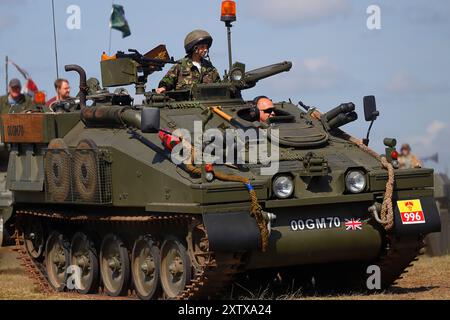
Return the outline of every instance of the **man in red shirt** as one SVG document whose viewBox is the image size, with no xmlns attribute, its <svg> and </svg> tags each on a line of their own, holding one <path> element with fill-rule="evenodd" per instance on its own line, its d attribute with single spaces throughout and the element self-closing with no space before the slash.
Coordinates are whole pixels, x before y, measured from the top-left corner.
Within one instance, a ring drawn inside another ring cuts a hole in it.
<svg viewBox="0 0 450 320">
<path fill-rule="evenodd" d="M 47 101 L 46 105 L 49 109 L 53 111 L 52 106 L 56 103 L 66 100 L 70 98 L 70 86 L 68 80 L 64 79 L 57 79 L 54 84 L 57 95 L 51 99 Z"/>
</svg>

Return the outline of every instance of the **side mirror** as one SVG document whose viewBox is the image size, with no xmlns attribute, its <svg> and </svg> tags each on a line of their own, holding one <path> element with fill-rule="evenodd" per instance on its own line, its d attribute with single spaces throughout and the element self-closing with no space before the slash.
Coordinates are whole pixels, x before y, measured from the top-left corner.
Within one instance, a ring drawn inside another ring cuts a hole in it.
<svg viewBox="0 0 450 320">
<path fill-rule="evenodd" d="M 363 100 L 364 104 L 364 108 L 365 120 L 370 122 L 371 121 L 375 121 L 379 115 L 379 111 L 377 111 L 375 96 L 365 96 Z"/>
<path fill-rule="evenodd" d="M 160 109 L 158 108 L 143 108 L 141 112 L 141 131 L 144 133 L 155 133 L 159 132 L 160 128 Z"/>
</svg>

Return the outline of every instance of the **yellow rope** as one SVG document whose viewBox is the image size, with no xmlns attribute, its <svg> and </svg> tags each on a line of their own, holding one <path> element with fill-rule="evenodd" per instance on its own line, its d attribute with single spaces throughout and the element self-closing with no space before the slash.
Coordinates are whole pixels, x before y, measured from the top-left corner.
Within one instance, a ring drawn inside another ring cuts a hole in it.
<svg viewBox="0 0 450 320">
<path fill-rule="evenodd" d="M 382 205 L 381 216 L 381 221 L 386 231 L 391 231 L 394 225 L 393 200 L 393 195 L 395 175 L 393 165 L 389 163 L 385 157 L 382 157 L 376 152 L 367 146 L 363 144 L 361 140 L 353 137 L 350 135 L 340 130 L 340 132 L 345 139 L 355 144 L 362 150 L 369 154 L 381 162 L 382 166 L 388 171 L 388 179 L 386 184 L 386 188 Z"/>
<path fill-rule="evenodd" d="M 222 181 L 227 181 L 240 182 L 246 185 L 249 191 L 250 198 L 251 202 L 251 206 L 250 213 L 255 219 L 257 223 L 261 236 L 261 247 L 263 253 L 267 250 L 269 242 L 269 232 L 266 221 L 264 218 L 262 209 L 258 202 L 257 196 L 255 190 L 251 186 L 249 179 L 241 176 L 229 175 L 216 170 L 214 170 L 214 176 L 218 179 Z"/>
<path fill-rule="evenodd" d="M 266 252 L 269 242 L 269 236 L 270 236 L 266 220 L 264 219 L 263 212 L 262 208 L 258 202 L 257 196 L 255 190 L 251 187 L 250 180 L 247 178 L 240 176 L 226 174 L 217 170 L 213 170 L 213 173 L 216 178 L 222 181 L 236 182 L 240 182 L 246 185 L 248 189 L 250 197 L 251 202 L 251 206 L 250 211 L 251 216 L 255 218 L 261 237 L 261 248 L 262 252 Z M 184 143 L 186 148 L 191 148 L 191 163 L 187 163 L 186 166 L 187 170 L 193 174 L 201 176 L 202 172 L 200 168 L 194 166 L 195 152 L 194 147 L 187 143 L 185 139 L 182 139 L 182 143 Z"/>
</svg>

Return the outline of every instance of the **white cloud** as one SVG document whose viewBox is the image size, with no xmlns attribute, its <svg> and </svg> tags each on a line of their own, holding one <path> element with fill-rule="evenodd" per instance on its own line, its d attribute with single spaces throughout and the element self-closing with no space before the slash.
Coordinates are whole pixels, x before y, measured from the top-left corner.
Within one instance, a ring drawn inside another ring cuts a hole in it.
<svg viewBox="0 0 450 320">
<path fill-rule="evenodd" d="M 446 127 L 446 124 L 442 122 L 438 121 L 434 121 L 427 129 L 427 133 L 430 135 L 435 136 Z"/>
<path fill-rule="evenodd" d="M 320 57 L 318 58 L 311 58 L 305 59 L 303 63 L 303 67 L 307 70 L 311 72 L 316 72 L 325 69 L 330 69 L 335 70 L 336 68 L 329 62 L 328 58 Z"/>
<path fill-rule="evenodd" d="M 318 57 L 316 58 L 307 58 L 302 61 L 299 68 L 296 71 L 298 79 L 298 85 L 300 89 L 312 91 L 317 91 L 335 89 L 343 86 L 343 84 L 348 83 L 349 80 L 345 73 L 340 71 L 339 68 L 326 57 Z"/>
<path fill-rule="evenodd" d="M 340 76 L 336 66 L 330 62 L 328 58 L 322 57 L 317 58 L 308 58 L 303 61 L 298 71 L 300 75 L 299 82 L 299 86 L 301 89 L 312 90 L 323 90 L 330 89 L 338 85 Z"/>
<path fill-rule="evenodd" d="M 408 74 L 401 72 L 399 72 L 395 74 L 389 82 L 387 87 L 388 91 L 392 92 L 393 93 L 403 93 L 411 91 L 413 91 L 418 85 L 416 81 L 413 77 Z"/>
<path fill-rule="evenodd" d="M 280 25 L 286 25 L 312 23 L 337 16 L 344 15 L 348 10 L 350 6 L 348 0 L 264 0 L 253 0 L 249 2 L 252 13 L 266 21 Z"/>
<path fill-rule="evenodd" d="M 416 137 L 412 139 L 419 147 L 426 148 L 433 146 L 433 145 L 436 140 L 440 135 L 447 127 L 447 124 L 443 122 L 436 120 L 435 119 L 427 128 L 425 134 L 419 137 Z"/>
<path fill-rule="evenodd" d="M 413 137 L 408 139 L 411 143 L 414 153 L 421 158 L 429 157 L 437 152 L 439 155 L 439 165 L 429 160 L 423 164 L 427 167 L 434 167 L 437 172 L 448 172 L 448 166 L 450 163 L 450 156 L 449 149 L 450 145 L 448 138 L 450 135 L 450 124 L 438 120 L 433 120 L 423 131 L 422 135 Z"/>
</svg>

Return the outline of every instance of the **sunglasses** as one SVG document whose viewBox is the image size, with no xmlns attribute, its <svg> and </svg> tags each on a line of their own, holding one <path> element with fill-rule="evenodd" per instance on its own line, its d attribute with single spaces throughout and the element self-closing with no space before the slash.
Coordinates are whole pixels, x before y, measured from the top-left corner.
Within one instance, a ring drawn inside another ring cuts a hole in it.
<svg viewBox="0 0 450 320">
<path fill-rule="evenodd" d="M 271 114 L 271 113 L 275 112 L 276 109 L 274 108 L 267 108 L 269 109 L 261 110 L 261 111 L 267 114 Z"/>
</svg>

